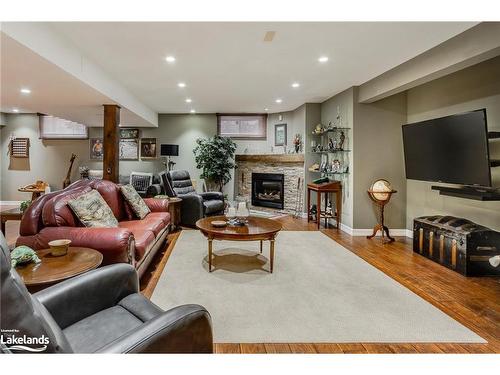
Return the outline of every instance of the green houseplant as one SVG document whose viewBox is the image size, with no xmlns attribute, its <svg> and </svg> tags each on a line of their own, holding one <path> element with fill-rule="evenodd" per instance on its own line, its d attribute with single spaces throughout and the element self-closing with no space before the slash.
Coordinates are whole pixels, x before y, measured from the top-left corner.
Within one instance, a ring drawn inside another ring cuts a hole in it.
<svg viewBox="0 0 500 375">
<path fill-rule="evenodd" d="M 229 138 L 216 135 L 208 139 L 198 138 L 196 141 L 197 146 L 193 150 L 195 156 L 196 168 L 203 170 L 199 177 L 206 180 L 207 186 L 213 185 L 220 191 L 222 191 L 223 186 L 229 182 L 231 178 L 231 170 L 236 167 L 234 160 L 234 155 L 237 145 Z"/>
</svg>

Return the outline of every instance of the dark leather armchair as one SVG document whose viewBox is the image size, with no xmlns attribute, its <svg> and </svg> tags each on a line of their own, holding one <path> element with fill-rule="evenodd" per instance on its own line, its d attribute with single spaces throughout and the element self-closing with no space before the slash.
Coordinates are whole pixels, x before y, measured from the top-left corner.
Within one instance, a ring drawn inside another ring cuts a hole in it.
<svg viewBox="0 0 500 375">
<path fill-rule="evenodd" d="M 224 210 L 224 198 L 222 192 L 209 192 L 197 193 L 194 188 L 188 171 L 181 170 L 166 172 L 160 172 L 159 175 L 161 183 L 161 187 L 153 185 L 156 194 L 165 194 L 171 197 L 178 197 L 182 199 L 181 212 L 181 224 L 188 226 L 194 226 L 197 220 L 206 216 L 210 216 L 223 214 Z"/>
<path fill-rule="evenodd" d="M 164 312 L 139 293 L 137 273 L 132 265 L 124 264 L 110 265 L 57 284 L 33 295 L 29 293 L 15 270 L 11 268 L 10 253 L 5 242 L 5 238 L 0 233 L 1 257 L 1 327 L 4 338 L 1 350 L 8 353 L 25 353 L 35 351 L 49 353 L 212 353 L 213 347 L 211 321 L 209 313 L 200 305 L 183 305 Z M 17 337 L 39 338 L 40 342 L 27 344 L 22 348 L 19 343 L 9 344 L 6 338 L 11 335 Z"/>
</svg>

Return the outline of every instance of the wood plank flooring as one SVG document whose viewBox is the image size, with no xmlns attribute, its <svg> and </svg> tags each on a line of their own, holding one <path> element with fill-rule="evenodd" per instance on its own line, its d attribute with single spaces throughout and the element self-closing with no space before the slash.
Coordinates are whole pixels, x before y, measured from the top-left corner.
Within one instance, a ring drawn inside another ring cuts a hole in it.
<svg viewBox="0 0 500 375">
<path fill-rule="evenodd" d="M 368 240 L 363 237 L 353 237 L 343 232 L 332 229 L 322 229 L 322 232 L 444 312 L 488 341 L 487 344 L 432 343 L 287 343 L 274 344 L 266 343 L 239 344 L 229 343 L 214 343 L 214 353 L 500 353 L 500 278 L 467 278 L 443 267 L 419 255 L 412 252 L 410 239 L 400 237 L 393 244 L 382 244 L 379 239 Z M 169 234 L 168 244 L 165 249 L 157 254 L 151 265 L 141 280 L 141 290 L 144 295 L 150 298 L 172 251 L 180 232 Z M 315 226 L 305 220 L 286 217 L 279 219 L 285 230 L 315 230 Z M 7 237 L 8 242 L 14 242 L 18 232 L 18 223 L 9 222 Z"/>
<path fill-rule="evenodd" d="M 364 237 L 354 237 L 335 229 L 321 229 L 322 232 L 447 314 L 488 341 L 487 344 L 433 343 L 283 343 L 276 344 L 264 343 L 214 343 L 214 353 L 242 354 L 307 353 L 331 354 L 336 353 L 356 354 L 363 353 L 500 353 L 500 278 L 467 278 L 443 267 L 413 252 L 410 239 L 399 237 L 393 244 L 382 244 L 379 239 L 368 240 Z M 141 279 L 141 287 L 144 295 L 150 298 L 178 237 L 180 232 L 169 234 L 169 243 L 166 249 L 157 255 L 146 275 Z M 306 231 L 316 230 L 315 225 L 304 220 L 288 217 L 278 219 L 283 225 L 283 230 Z"/>
</svg>

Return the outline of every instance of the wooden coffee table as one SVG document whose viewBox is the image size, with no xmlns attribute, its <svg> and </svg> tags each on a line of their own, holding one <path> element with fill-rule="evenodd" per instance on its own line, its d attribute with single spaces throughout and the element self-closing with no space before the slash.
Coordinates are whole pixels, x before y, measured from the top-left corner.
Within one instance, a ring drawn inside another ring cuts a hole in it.
<svg viewBox="0 0 500 375">
<path fill-rule="evenodd" d="M 263 245 L 263 241 L 270 240 L 270 273 L 273 273 L 274 255 L 274 249 L 275 237 L 282 228 L 282 224 L 274 220 L 252 216 L 248 217 L 248 223 L 244 226 L 232 226 L 228 225 L 224 227 L 220 228 L 212 226 L 212 221 L 217 221 L 226 220 L 225 216 L 214 216 L 197 220 L 196 227 L 208 238 L 208 252 L 209 272 L 212 272 L 212 240 L 219 240 L 244 241 L 260 241 L 260 251 L 262 254 Z"/>
<path fill-rule="evenodd" d="M 1 227 L 1 231 L 4 235 L 6 234 L 5 229 L 6 231 L 6 223 L 7 221 L 16 220 L 20 220 L 22 219 L 23 211 L 22 213 L 19 207 L 15 208 L 14 208 L 0 212 Z"/>
<path fill-rule="evenodd" d="M 41 263 L 36 264 L 30 263 L 25 266 L 21 265 L 15 268 L 23 280 L 28 289 L 32 292 L 38 291 L 56 283 L 97 268 L 102 262 L 103 257 L 101 253 L 94 249 L 81 247 L 69 247 L 67 255 L 55 257 L 51 255 L 51 249 L 45 249 L 36 251 Z"/>
</svg>

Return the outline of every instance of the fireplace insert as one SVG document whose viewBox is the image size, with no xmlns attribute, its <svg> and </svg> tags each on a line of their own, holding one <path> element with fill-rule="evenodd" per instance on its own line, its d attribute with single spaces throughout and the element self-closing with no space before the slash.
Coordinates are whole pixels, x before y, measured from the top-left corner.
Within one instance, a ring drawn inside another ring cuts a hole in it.
<svg viewBox="0 0 500 375">
<path fill-rule="evenodd" d="M 268 173 L 252 173 L 252 205 L 259 206 L 282 209 L 284 208 L 284 174 Z"/>
</svg>

